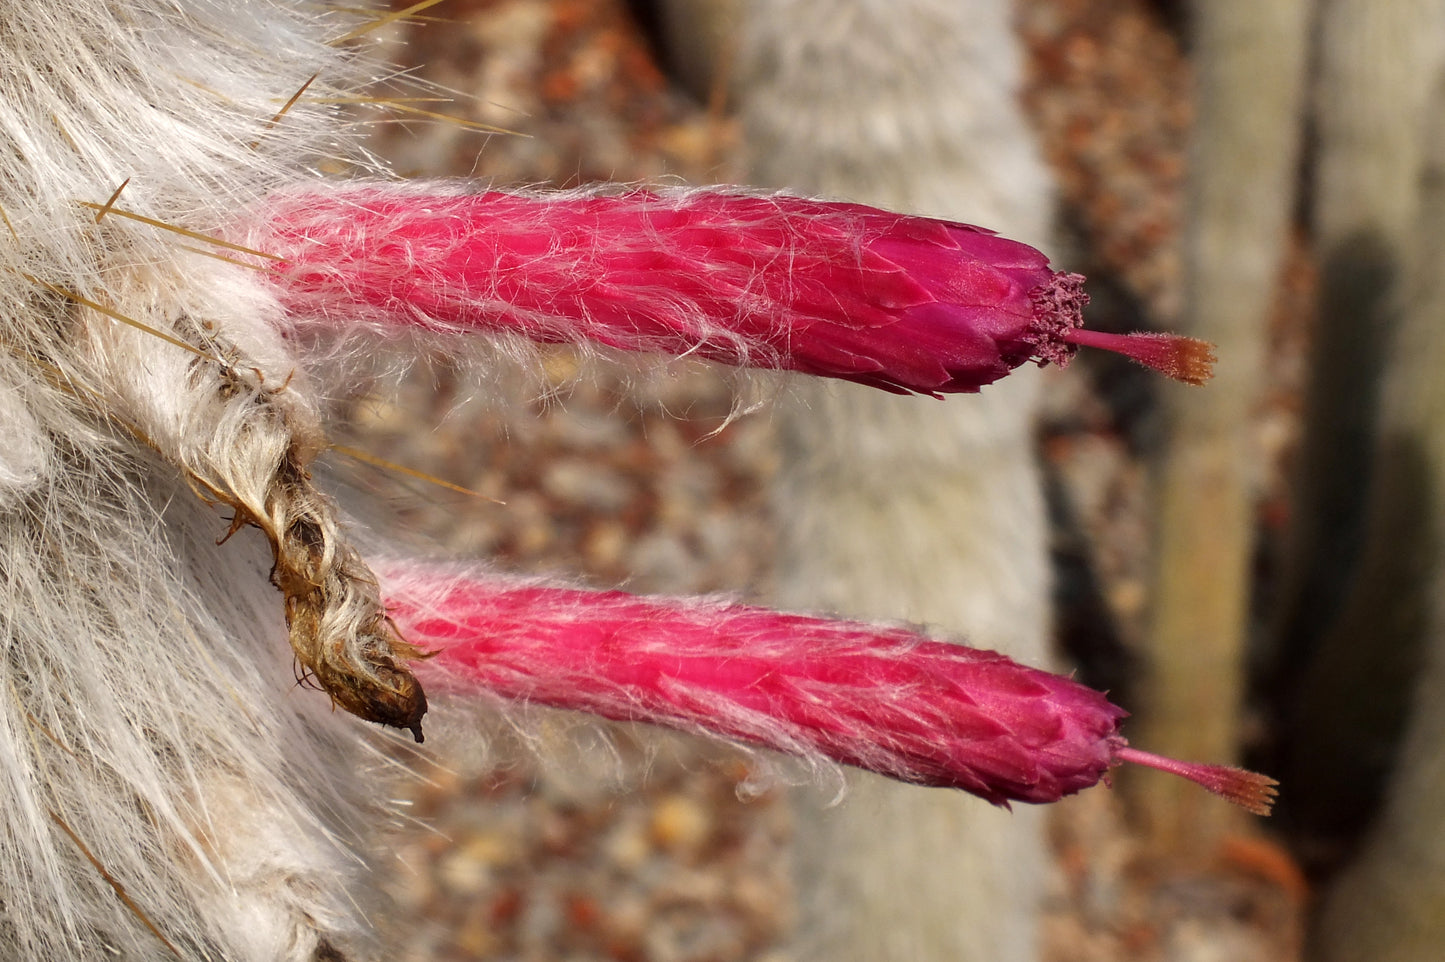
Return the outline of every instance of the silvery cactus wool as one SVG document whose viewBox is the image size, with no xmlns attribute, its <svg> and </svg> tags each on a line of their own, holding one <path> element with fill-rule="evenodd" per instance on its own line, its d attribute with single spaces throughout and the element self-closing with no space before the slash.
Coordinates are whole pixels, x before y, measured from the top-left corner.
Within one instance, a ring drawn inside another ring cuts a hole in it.
<svg viewBox="0 0 1445 962">
<path fill-rule="evenodd" d="M 0 5 L 0 139 L 8 157 L 0 181 L 0 613 L 0 957 L 29 960 L 199 958 L 330 962 L 374 957 L 365 856 L 393 763 L 369 720 L 422 735 L 427 676 L 456 691 L 529 697 L 545 688 L 553 704 L 669 723 L 974 791 L 994 799 L 1046 800 L 1100 778 L 1115 761 L 1150 760 L 1118 740 L 1118 711 L 1082 689 L 987 655 L 945 653 L 905 632 L 715 606 L 511 587 L 484 574 L 390 561 L 380 580 L 312 468 L 327 444 L 327 410 L 358 355 L 424 349 L 466 355 L 485 333 L 515 339 L 575 340 L 776 367 L 927 393 L 974 389 L 1026 360 L 1057 360 L 1091 339 L 1196 379 L 1202 348 L 1169 338 L 1114 340 L 1077 328 L 1077 282 L 1051 273 L 1036 252 L 973 229 L 839 205 L 720 192 L 603 196 L 497 194 L 449 185 L 399 185 L 371 165 L 342 109 L 383 72 L 364 60 L 368 14 L 299 0 L 69 0 Z M 666 654 L 670 632 L 693 668 Z"/>
</svg>

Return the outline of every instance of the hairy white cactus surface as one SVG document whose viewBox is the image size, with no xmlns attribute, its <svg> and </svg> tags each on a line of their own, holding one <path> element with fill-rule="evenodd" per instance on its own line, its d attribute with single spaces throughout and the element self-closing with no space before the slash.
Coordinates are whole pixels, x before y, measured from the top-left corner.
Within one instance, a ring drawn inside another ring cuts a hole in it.
<svg viewBox="0 0 1445 962">
<path fill-rule="evenodd" d="M 358 574 L 330 503 L 312 488 L 304 465 L 321 448 L 320 393 L 254 257 L 213 242 L 231 217 L 278 189 L 358 156 L 334 103 L 361 83 L 342 36 L 365 21 L 304 3 L 73 0 L 0 5 L 0 206 L 0 408 L 0 805 L 0 957 L 18 959 L 339 959 L 367 953 L 362 861 L 352 851 L 381 758 L 366 755 L 352 719 L 297 684 L 286 621 L 371 618 L 377 589 Z M 365 661 L 391 639 L 351 630 L 337 659 Z M 317 611 L 300 584 L 329 578 L 346 587 Z M 232 518 L 258 525 L 274 544 L 247 530 L 221 544 Z M 288 99 L 312 79 L 306 95 L 273 121 Z"/>
</svg>

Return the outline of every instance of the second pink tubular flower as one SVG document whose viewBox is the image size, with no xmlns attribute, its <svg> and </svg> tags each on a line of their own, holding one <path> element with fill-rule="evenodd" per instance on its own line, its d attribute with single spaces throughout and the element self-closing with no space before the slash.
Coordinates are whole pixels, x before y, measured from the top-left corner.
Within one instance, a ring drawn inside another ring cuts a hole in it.
<svg viewBox="0 0 1445 962">
<path fill-rule="evenodd" d="M 1206 344 L 1186 338 L 1156 334 L 1112 335 L 1082 329 L 1082 276 L 1052 271 L 1043 253 L 970 225 L 891 213 L 859 205 L 716 191 L 521 194 L 420 192 L 396 187 L 365 186 L 282 198 L 253 229 L 252 244 L 285 260 L 276 276 L 290 312 L 348 326 L 358 319 L 444 331 L 515 332 L 536 341 L 588 341 L 627 350 L 696 355 L 729 364 L 784 369 L 859 382 L 892 391 L 934 394 L 975 391 L 1028 361 L 1065 363 L 1080 344 L 1115 351 L 1193 384 L 1207 378 L 1212 357 Z"/>
<path fill-rule="evenodd" d="M 805 757 L 818 755 L 910 782 L 963 789 L 997 804 L 1051 802 L 1098 783 L 1117 764 L 1131 761 L 1179 774 L 1258 814 L 1269 811 L 1273 781 L 1239 769 L 1166 760 L 1129 747 L 1118 728 L 1126 713 L 1097 692 L 1071 680 L 1021 665 L 1000 654 L 927 639 L 905 629 L 815 618 L 708 600 L 657 599 L 442 574 L 415 566 L 382 570 L 394 620 L 411 641 L 436 652 L 415 669 L 438 689 L 488 690 L 509 700 L 583 711 L 616 720 L 641 721 L 718 734 Z"/>
</svg>

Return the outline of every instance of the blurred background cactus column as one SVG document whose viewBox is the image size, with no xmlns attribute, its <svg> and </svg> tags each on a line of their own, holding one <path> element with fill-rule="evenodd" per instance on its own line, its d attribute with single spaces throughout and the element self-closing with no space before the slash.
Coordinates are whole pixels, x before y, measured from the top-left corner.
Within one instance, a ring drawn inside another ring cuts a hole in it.
<svg viewBox="0 0 1445 962">
<path fill-rule="evenodd" d="M 1317 107 L 1318 148 L 1312 210 L 1323 278 L 1312 362 L 1313 389 L 1307 400 L 1290 577 L 1278 627 L 1275 684 L 1283 709 L 1281 775 L 1290 787 L 1285 824 L 1315 872 L 1333 878 L 1322 901 L 1308 955 L 1319 962 L 1423 962 L 1439 958 L 1445 935 L 1445 626 L 1441 608 L 1445 527 L 1445 378 L 1445 125 L 1445 92 L 1445 4 L 1432 0 L 1373 3 L 1362 0 L 1330 0 L 1322 4 Z"/>
<path fill-rule="evenodd" d="M 976 395 L 938 402 L 880 395 L 847 385 L 821 386 L 791 381 L 777 412 L 783 457 L 775 499 L 779 540 L 775 604 L 866 618 L 905 618 L 1000 649 L 1032 665 L 1047 664 L 1048 584 L 1044 506 L 1032 438 L 1037 372 L 1023 372 Z M 986 225 L 1046 248 L 1052 212 L 1050 179 L 1018 100 L 1022 58 L 1011 0 L 753 0 L 737 5 L 738 40 L 721 40 L 718 51 L 733 51 L 734 105 L 742 121 L 744 179 L 752 183 Z M 1037 958 L 1045 855 L 1042 812 L 1022 807 L 1009 814 L 971 799 L 852 774 L 846 803 L 829 810 L 826 796 L 809 792 L 799 801 L 800 958 L 848 962 L 1025 962 Z M 673 50 L 687 50 L 701 32 L 698 2 L 670 3 Z"/>
<path fill-rule="evenodd" d="M 1316 102 L 1316 157 L 1311 212 L 1322 276 L 1285 581 L 1276 625 L 1273 687 L 1281 709 L 1279 777 L 1290 786 L 1281 816 L 1308 861 L 1320 872 L 1330 869 L 1372 817 L 1406 722 L 1436 588 L 1430 574 L 1438 564 L 1433 515 L 1440 510 L 1438 484 L 1427 471 L 1428 434 L 1441 428 L 1407 409 L 1413 392 L 1430 392 L 1437 374 L 1397 389 L 1387 386 L 1419 372 L 1394 343 L 1402 322 L 1412 248 L 1427 256 L 1432 237 L 1420 238 L 1425 129 L 1439 103 L 1428 99 L 1445 59 L 1445 5 L 1436 0 L 1330 0 L 1321 4 Z M 1382 399 L 1393 389 L 1397 410 L 1381 413 Z M 1415 266 L 1424 274 L 1440 266 L 1417 260 Z M 1440 324 L 1438 316 L 1414 323 Z"/>
<path fill-rule="evenodd" d="M 1323 962 L 1369 959 L 1375 962 L 1424 962 L 1439 958 L 1445 939 L 1445 610 L 1445 571 L 1440 550 L 1445 543 L 1445 342 L 1445 85 L 1440 85 L 1426 110 L 1430 132 L 1412 250 L 1404 260 L 1408 289 L 1383 392 L 1377 453 L 1378 471 L 1367 560 L 1383 552 L 1396 558 L 1393 564 L 1370 566 L 1370 576 L 1397 575 L 1394 592 L 1402 620 L 1419 628 L 1419 652 L 1408 660 L 1415 683 L 1403 694 L 1402 705 L 1413 708 L 1382 809 L 1352 864 L 1336 879 L 1323 904 L 1311 957 Z M 1390 629 L 1379 639 L 1363 627 L 1350 641 L 1364 658 L 1377 644 L 1397 641 Z M 1386 543 L 1391 534 L 1405 538 L 1399 549 Z"/>
<path fill-rule="evenodd" d="M 1172 387 L 1165 392 L 1166 439 L 1158 469 L 1158 521 L 1146 681 L 1138 688 L 1145 702 L 1131 728 L 1131 741 L 1174 756 L 1222 761 L 1236 757 L 1251 578 L 1258 455 L 1250 428 L 1259 397 L 1267 326 L 1294 204 L 1306 50 L 1307 0 L 1203 0 L 1192 5 L 1190 26 L 1196 74 L 1196 110 L 1185 226 L 1185 299 L 1178 330 L 1216 343 L 1219 357 L 1214 381 L 1200 391 Z M 1163 850 L 1195 855 L 1213 849 L 1235 814 L 1158 778 L 1138 778 L 1134 787 L 1140 814 L 1154 842 Z"/>
</svg>

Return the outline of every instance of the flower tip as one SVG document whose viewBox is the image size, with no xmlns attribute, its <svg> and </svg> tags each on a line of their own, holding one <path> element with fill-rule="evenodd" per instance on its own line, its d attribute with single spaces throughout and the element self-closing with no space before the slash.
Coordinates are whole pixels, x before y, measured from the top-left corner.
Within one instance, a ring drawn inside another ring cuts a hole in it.
<svg viewBox="0 0 1445 962">
<path fill-rule="evenodd" d="M 1124 355 L 1141 364 L 1174 379 L 1196 386 L 1201 385 L 1212 376 L 1212 368 L 1216 358 L 1213 345 L 1208 342 L 1178 335 L 1159 333 L 1110 334 L 1079 328 L 1071 328 L 1063 333 L 1063 339 L 1070 344 L 1099 348 Z"/>
<path fill-rule="evenodd" d="M 1199 764 L 1179 761 L 1125 746 L 1115 752 L 1115 761 L 1139 764 L 1174 774 L 1194 782 L 1209 791 L 1255 815 L 1268 816 L 1276 799 L 1278 782 L 1265 775 L 1230 766 Z"/>
</svg>

